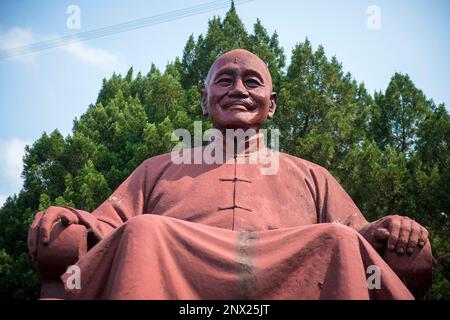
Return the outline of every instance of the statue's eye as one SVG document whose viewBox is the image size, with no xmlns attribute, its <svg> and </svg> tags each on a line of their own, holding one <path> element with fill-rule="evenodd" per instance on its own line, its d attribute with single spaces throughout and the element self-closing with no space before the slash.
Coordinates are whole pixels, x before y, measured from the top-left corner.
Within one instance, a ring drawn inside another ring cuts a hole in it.
<svg viewBox="0 0 450 320">
<path fill-rule="evenodd" d="M 216 83 L 217 84 L 221 86 L 227 86 L 231 85 L 233 81 L 231 80 L 233 79 L 227 78 L 221 78 L 217 80 Z"/>
<path fill-rule="evenodd" d="M 250 78 L 245 80 L 245 85 L 250 88 L 256 88 L 262 85 L 259 81 L 260 80 L 258 80 L 254 78 Z"/>
</svg>

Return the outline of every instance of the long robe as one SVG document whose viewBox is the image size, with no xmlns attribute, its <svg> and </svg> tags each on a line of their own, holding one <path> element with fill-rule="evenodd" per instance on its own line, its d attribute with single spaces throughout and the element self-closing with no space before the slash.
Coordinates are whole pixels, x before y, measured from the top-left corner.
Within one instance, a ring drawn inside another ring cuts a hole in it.
<svg viewBox="0 0 450 320">
<path fill-rule="evenodd" d="M 262 176 L 260 163 L 244 164 L 236 157 L 226 158 L 224 164 L 174 164 L 169 153 L 146 159 L 93 214 L 71 208 L 89 230 L 91 248 L 77 263 L 81 271 L 81 289 L 67 288 L 68 274 L 62 276 L 67 298 L 72 299 L 413 299 L 412 295 L 403 282 L 367 241 L 356 231 L 368 223 L 350 197 L 328 171 L 320 166 L 290 155 L 277 152 L 278 170 L 276 174 Z M 368 284 L 373 266 L 380 272 L 379 285 L 371 288 Z M 274 155 L 275 151 L 263 148 L 256 151 Z"/>
</svg>

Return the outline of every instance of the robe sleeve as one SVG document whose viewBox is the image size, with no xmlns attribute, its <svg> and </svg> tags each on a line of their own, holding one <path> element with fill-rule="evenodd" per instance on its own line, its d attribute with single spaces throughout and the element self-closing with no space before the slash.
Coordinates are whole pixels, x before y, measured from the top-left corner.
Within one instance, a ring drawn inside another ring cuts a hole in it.
<svg viewBox="0 0 450 320">
<path fill-rule="evenodd" d="M 78 216 L 79 220 L 79 224 L 86 226 L 88 233 L 88 247 L 90 248 L 118 227 L 130 219 L 146 212 L 146 204 L 150 193 L 159 176 L 158 172 L 161 168 L 161 162 L 157 156 L 158 159 L 153 158 L 145 160 L 139 167 L 135 169 L 129 177 L 113 192 L 113 194 L 91 213 L 78 209 L 65 206 L 65 208 L 70 210 Z"/>
<path fill-rule="evenodd" d="M 318 223 L 340 223 L 353 228 L 358 231 L 364 226 L 369 223 L 351 198 L 343 188 L 329 172 L 324 167 L 316 166 L 310 169 L 310 173 L 315 187 L 309 188 L 314 190 L 314 194 L 317 212 L 317 219 Z"/>
</svg>

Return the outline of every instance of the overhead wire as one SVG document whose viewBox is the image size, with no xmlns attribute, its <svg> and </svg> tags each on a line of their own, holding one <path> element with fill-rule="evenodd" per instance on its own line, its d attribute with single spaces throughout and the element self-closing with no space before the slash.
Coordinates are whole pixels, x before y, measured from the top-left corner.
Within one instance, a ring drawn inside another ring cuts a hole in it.
<svg viewBox="0 0 450 320">
<path fill-rule="evenodd" d="M 217 0 L 206 3 L 172 11 L 144 18 L 133 20 L 113 25 L 87 31 L 59 37 L 9 49 L 0 50 L 0 59 L 5 59 L 33 53 L 45 50 L 103 37 L 138 29 L 180 19 L 228 7 L 231 1 L 229 0 Z M 250 2 L 255 0 L 236 0 L 234 5 L 239 5 Z"/>
</svg>

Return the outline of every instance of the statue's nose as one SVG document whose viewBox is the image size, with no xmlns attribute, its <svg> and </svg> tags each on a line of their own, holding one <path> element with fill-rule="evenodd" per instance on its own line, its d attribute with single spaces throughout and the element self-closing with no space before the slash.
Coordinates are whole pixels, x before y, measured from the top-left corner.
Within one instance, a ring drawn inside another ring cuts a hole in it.
<svg viewBox="0 0 450 320">
<path fill-rule="evenodd" d="M 234 82 L 234 83 L 231 89 L 228 94 L 231 97 L 235 97 L 239 98 L 246 97 L 248 96 L 248 92 L 243 82 L 240 78 L 237 78 Z"/>
</svg>

